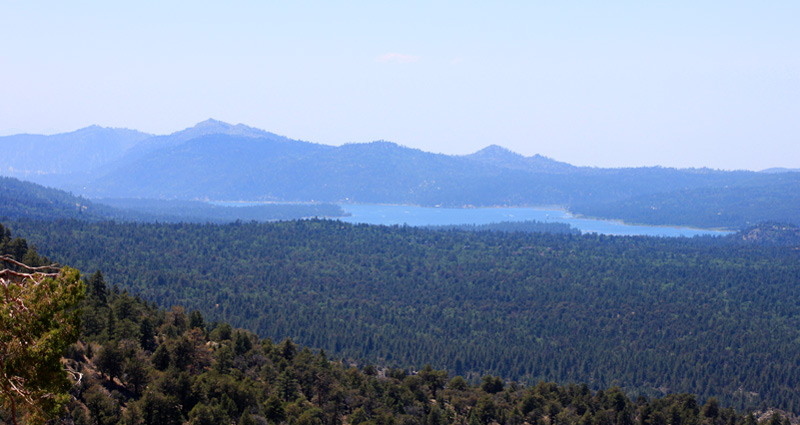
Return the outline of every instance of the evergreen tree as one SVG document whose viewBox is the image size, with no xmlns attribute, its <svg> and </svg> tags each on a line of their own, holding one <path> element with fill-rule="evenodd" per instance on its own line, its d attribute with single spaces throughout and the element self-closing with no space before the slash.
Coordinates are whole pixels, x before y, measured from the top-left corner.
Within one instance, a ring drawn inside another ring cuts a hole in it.
<svg viewBox="0 0 800 425">
<path fill-rule="evenodd" d="M 17 424 L 18 414 L 23 414 L 26 423 L 37 424 L 58 413 L 69 397 L 66 391 L 71 387 L 61 361 L 61 357 L 69 346 L 77 340 L 80 330 L 79 312 L 75 310 L 84 295 L 85 287 L 76 270 L 65 267 L 57 273 L 49 273 L 52 268 L 36 269 L 7 257 L 0 257 L 4 266 L 10 265 L 22 271 L 17 272 L 9 268 L 0 271 L 0 283 L 4 289 L 0 301 L 0 401 L 10 415 L 3 419 L 9 423 Z"/>
<path fill-rule="evenodd" d="M 117 343 L 109 341 L 97 355 L 94 362 L 98 370 L 110 379 L 122 377 L 124 358 L 124 354 Z"/>
<path fill-rule="evenodd" d="M 197 310 L 193 310 L 190 315 L 189 326 L 191 328 L 197 328 L 205 332 L 206 331 L 206 327 L 204 319 L 201 313 Z"/>
</svg>

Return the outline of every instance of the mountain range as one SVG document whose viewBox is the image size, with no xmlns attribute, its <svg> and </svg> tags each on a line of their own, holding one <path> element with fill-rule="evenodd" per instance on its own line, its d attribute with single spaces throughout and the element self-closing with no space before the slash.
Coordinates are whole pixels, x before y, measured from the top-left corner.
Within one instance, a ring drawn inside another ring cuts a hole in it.
<svg viewBox="0 0 800 425">
<path fill-rule="evenodd" d="M 728 228 L 741 228 L 766 220 L 800 223 L 800 174 L 791 170 L 770 170 L 762 172 L 652 167 L 608 169 L 589 167 L 578 167 L 538 155 L 526 157 L 494 144 L 470 155 L 456 156 L 430 153 L 382 141 L 337 147 L 295 140 L 241 124 L 233 125 L 211 119 L 169 135 L 156 136 L 132 130 L 90 127 L 70 133 L 47 136 L 23 135 L 0 137 L 0 149 L 9 153 L 0 167 L 0 174 L 24 179 L 92 198 L 118 198 L 355 203 L 383 203 L 457 207 L 486 206 L 559 206 L 587 216 L 624 219 L 642 223 Z"/>
</svg>

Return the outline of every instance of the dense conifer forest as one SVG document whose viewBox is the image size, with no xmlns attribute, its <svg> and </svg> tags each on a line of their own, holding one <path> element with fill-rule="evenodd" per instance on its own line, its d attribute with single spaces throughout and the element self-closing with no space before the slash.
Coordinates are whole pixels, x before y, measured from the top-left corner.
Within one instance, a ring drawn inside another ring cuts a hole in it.
<svg viewBox="0 0 800 425">
<path fill-rule="evenodd" d="M 226 322 L 279 342 L 287 338 L 346 360 L 408 370 L 427 364 L 475 384 L 488 374 L 532 386 L 541 381 L 561 384 L 586 383 L 591 391 L 617 386 L 629 396 L 663 397 L 674 393 L 695 393 L 700 404 L 715 396 L 722 405 L 744 410 L 768 405 L 794 412 L 800 411 L 800 321 L 800 252 L 796 247 L 744 243 L 742 237 L 684 239 L 529 233 L 435 231 L 406 227 L 351 225 L 336 221 L 310 220 L 278 223 L 236 223 L 227 225 L 159 224 L 65 221 L 15 221 L 6 224 L 48 255 L 84 271 L 99 270 L 120 289 L 164 307 L 180 305 L 190 311 L 199 311 L 210 321 Z"/>
<path fill-rule="evenodd" d="M 616 385 L 594 391 L 587 384 L 560 385 L 544 381 L 528 385 L 485 374 L 475 386 L 460 376 L 426 365 L 415 368 L 389 368 L 379 365 L 353 363 L 285 339 L 278 343 L 222 322 L 208 322 L 202 313 L 176 306 L 166 310 L 110 283 L 100 270 L 84 277 L 86 294 L 80 305 L 83 316 L 80 338 L 64 354 L 63 365 L 73 376 L 63 405 L 48 423 L 113 425 L 118 424 L 381 424 L 616 425 L 787 425 L 798 422 L 792 414 L 768 408 L 752 413 L 738 412 L 712 397 L 702 402 L 694 394 L 672 393 L 660 398 L 630 397 Z M 0 255 L 10 255 L 34 265 L 48 264 L 24 239 L 12 238 L 8 229 L 0 225 Z M 9 422 L 8 399 L 1 399 L 0 421 Z"/>
<path fill-rule="evenodd" d="M 478 225 L 472 224 L 453 225 L 423 226 L 431 230 L 454 230 L 477 231 L 521 232 L 531 232 L 558 233 L 578 235 L 582 232 L 566 223 L 550 222 L 543 222 L 532 220 L 524 221 L 505 221 Z"/>
<path fill-rule="evenodd" d="M 611 202 L 575 202 L 570 207 L 571 212 L 587 216 L 619 219 L 629 223 L 642 223 L 656 225 L 684 225 L 706 228 L 742 229 L 764 221 L 777 221 L 787 223 L 800 224 L 797 214 L 800 209 L 800 183 L 797 178 L 798 173 L 788 173 L 776 176 L 774 181 L 769 184 L 747 185 L 718 188 L 702 188 L 678 190 L 667 193 L 658 193 L 635 196 L 628 199 Z"/>
</svg>

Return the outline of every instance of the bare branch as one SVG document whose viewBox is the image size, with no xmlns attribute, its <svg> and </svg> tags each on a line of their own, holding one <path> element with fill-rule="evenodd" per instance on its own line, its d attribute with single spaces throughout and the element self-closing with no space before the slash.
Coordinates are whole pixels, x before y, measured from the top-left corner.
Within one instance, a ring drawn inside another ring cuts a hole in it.
<svg viewBox="0 0 800 425">
<path fill-rule="evenodd" d="M 65 370 L 72 376 L 74 383 L 75 386 L 79 386 L 81 383 L 83 377 L 83 373 L 77 371 L 69 365 L 65 365 Z"/>
<path fill-rule="evenodd" d="M 40 277 L 54 277 L 58 276 L 58 273 L 41 273 L 43 272 L 25 273 L 17 272 L 10 269 L 3 269 L 0 273 L 0 277 L 4 277 L 11 276 L 15 277 L 20 278 L 36 279 Z"/>
<path fill-rule="evenodd" d="M 56 263 L 50 265 L 42 266 L 37 267 L 29 266 L 16 260 L 8 255 L 0 255 L 0 261 L 7 262 L 30 271 L 51 270 L 60 268 L 60 266 Z"/>
</svg>

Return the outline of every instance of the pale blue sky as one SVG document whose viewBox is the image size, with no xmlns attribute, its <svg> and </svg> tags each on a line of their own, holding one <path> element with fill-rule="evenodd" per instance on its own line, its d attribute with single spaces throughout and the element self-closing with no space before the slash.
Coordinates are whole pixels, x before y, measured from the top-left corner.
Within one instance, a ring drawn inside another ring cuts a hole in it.
<svg viewBox="0 0 800 425">
<path fill-rule="evenodd" d="M 211 117 L 232 123 L 242 123 L 294 138 L 333 145 L 382 139 L 433 152 L 464 154 L 497 143 L 525 155 L 540 154 L 575 164 L 610 167 L 652 165 L 756 170 L 771 167 L 800 167 L 800 1 L 615 2 L 607 1 L 433 2 L 186 2 L 32 1 L 0 0 L 0 134 L 65 132 L 91 125 L 132 128 L 156 134 L 171 133 Z"/>
</svg>

